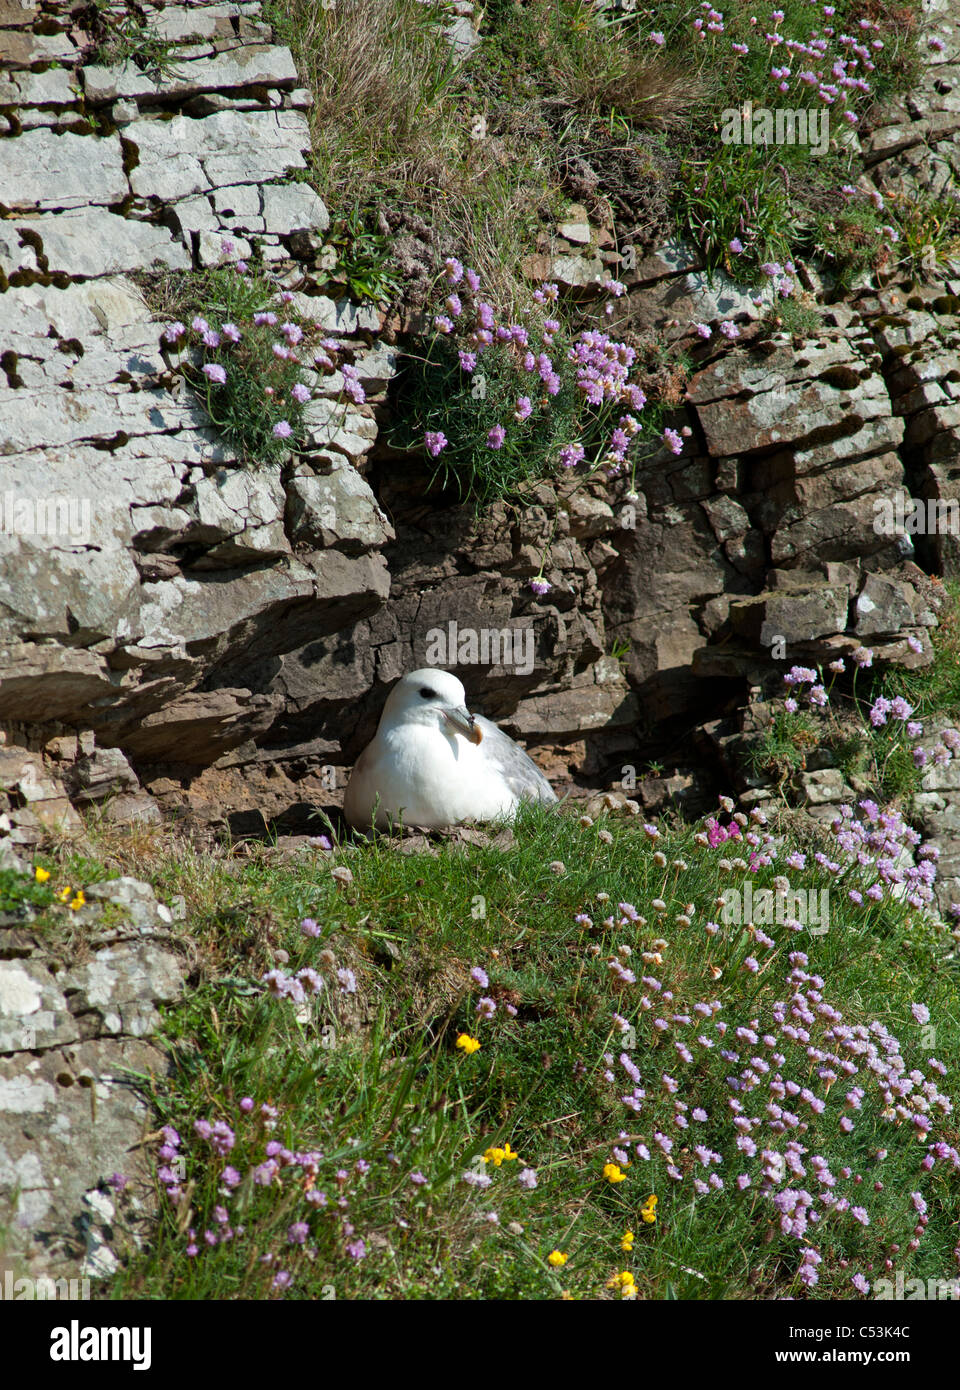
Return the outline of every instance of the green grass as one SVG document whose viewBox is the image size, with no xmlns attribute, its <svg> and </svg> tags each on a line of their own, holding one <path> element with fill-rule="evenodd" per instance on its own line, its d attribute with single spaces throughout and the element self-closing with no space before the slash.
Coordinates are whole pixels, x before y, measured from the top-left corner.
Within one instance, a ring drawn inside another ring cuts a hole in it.
<svg viewBox="0 0 960 1390">
<path fill-rule="evenodd" d="M 761 329 L 768 333 L 789 333 L 796 337 L 803 338 L 812 335 L 816 332 L 821 321 L 820 312 L 809 296 L 805 296 L 781 299 L 772 305 L 761 317 Z"/>
<path fill-rule="evenodd" d="M 859 276 L 873 268 L 881 251 L 884 216 L 871 206 L 858 202 L 856 205 L 834 206 L 816 216 L 811 233 L 813 249 L 835 275 L 839 287 L 848 288 Z"/>
<path fill-rule="evenodd" d="M 960 256 L 960 198 L 953 192 L 937 198 L 923 189 L 916 197 L 903 194 L 892 196 L 890 205 L 901 232 L 900 264 L 917 279 L 942 277 L 946 270 L 946 263 Z"/>
<path fill-rule="evenodd" d="M 185 894 L 197 969 L 181 1002 L 167 1010 L 163 1031 L 174 1062 L 169 1077 L 140 1078 L 161 1123 L 177 1128 L 179 1201 L 159 1195 L 160 1215 L 149 1243 L 101 1294 L 115 1298 L 487 1298 L 615 1297 L 609 1279 L 628 1270 L 642 1298 L 852 1297 L 851 1274 L 874 1263 L 874 1278 L 893 1242 L 906 1277 L 950 1277 L 959 1199 L 945 1164 L 923 1174 L 913 1128 L 889 1120 L 864 1068 L 856 1079 L 867 1091 L 860 1112 L 847 1109 L 844 1080 L 826 1089 L 800 1043 L 783 1041 L 782 1073 L 827 1102 L 821 1116 L 796 1101 L 807 1129 L 793 1135 L 829 1161 L 840 1194 L 870 1210 L 871 1225 L 831 1215 L 818 1232 L 819 1284 L 807 1293 L 797 1279 L 804 1242 L 783 1233 L 771 1202 L 760 1194 L 761 1164 L 735 1148 L 727 1076 L 740 1073 L 759 1048 L 734 1041 L 737 1026 L 776 1031 L 774 1003 L 791 997 L 789 952 L 805 951 L 824 1000 L 851 1025 L 884 1024 L 899 1039 L 908 1068 L 957 1055 L 958 979 L 949 933 L 893 900 L 856 907 L 845 895 L 853 880 L 830 881 L 830 929 L 824 936 L 776 925 L 724 923 L 717 897 L 745 883 L 744 863 L 699 843 L 695 828 L 675 827 L 654 844 L 637 820 L 604 818 L 592 824 L 538 809 L 522 815 L 510 848 L 439 843 L 437 854 L 402 855 L 384 840 L 338 855 L 353 881 L 338 885 L 326 859 L 283 862 L 256 850 L 245 862 L 143 831 L 129 852 L 163 898 Z M 307 966 L 321 974 L 326 987 L 303 1006 L 264 994 L 259 978 L 272 967 L 291 975 Z M 724 1191 L 694 1193 L 697 1142 L 720 1154 Z M 604 1178 L 624 1130 L 653 1154 L 622 1167 L 622 1183 Z M 236 1141 L 223 1158 L 193 1130 L 196 1121 L 226 1122 Z M 297 1156 L 264 1187 L 253 1178 L 271 1142 Z M 664 999 L 653 984 L 618 985 L 609 959 L 657 980 L 674 998 L 648 1010 L 641 1001 Z M 910 1251 L 913 1191 L 922 1191 L 931 1219 L 917 1251 Z M 634 1086 L 618 1056 L 637 1068 L 646 1097 L 636 1114 L 619 1099 Z M 789 875 L 792 887 L 822 888 L 828 881 L 814 865 Z M 727 1039 L 691 1011 L 697 1002 L 717 1003 Z M 672 1135 L 679 1182 L 672 1181 L 653 1136 Z M 220 1229 L 215 1208 L 223 1206 L 233 1238 L 208 1248 L 203 1233 Z M 763 1128 L 758 1146 L 781 1154 L 788 1136 Z M 957 1144 L 956 1122 L 949 1116 L 934 1121 L 935 1137 Z M 910 1016 L 915 1000 L 931 1008 L 933 1035 Z M 689 1133 L 674 1124 L 674 1098 L 688 1104 Z M 773 883 L 774 865 L 750 876 L 754 892 Z M 123 844 L 111 830 L 109 861 L 124 865 Z M 660 1033 L 653 1024 L 659 1015 L 691 1016 Z M 353 971 L 356 992 L 343 994 L 336 970 Z M 497 1004 L 493 1019 L 477 1019 L 480 996 Z M 219 1180 L 226 1163 L 241 1177 L 231 1192 Z M 622 919 L 621 901 L 633 903 L 646 922 Z M 471 1056 L 455 1045 L 463 1033 L 482 1044 Z M 507 1146 L 519 1156 L 496 1165 L 489 1151 Z M 485 1191 L 463 1181 L 469 1171 L 491 1177 Z M 652 1193 L 659 1199 L 654 1223 L 640 1213 Z M 290 1244 L 288 1231 L 303 1221 L 305 1244 Z M 317 920 L 319 937 L 302 934 L 303 917 Z M 763 1114 L 763 1093 L 754 1092 L 747 1112 Z M 742 1050 L 739 1065 L 720 1054 L 724 1044 Z M 538 1185 L 528 1190 L 517 1176 L 534 1169 Z M 471 980 L 475 965 L 488 972 L 488 987 Z M 821 1017 L 811 1033 L 829 1051 Z M 734 1180 L 742 1171 L 755 1180 L 743 1193 Z M 557 1269 L 546 1258 L 556 1249 L 569 1258 Z M 856 1119 L 852 1134 L 839 1128 L 844 1112 Z M 626 1230 L 636 1234 L 632 1252 L 620 1248 Z M 683 1038 L 692 1049 L 689 1063 L 675 1046 Z M 326 1206 L 310 1204 L 311 1190 L 326 1194 Z M 712 1050 L 693 1041 L 710 1033 Z"/>
<path fill-rule="evenodd" d="M 764 730 L 759 738 L 748 747 L 745 764 L 752 776 L 773 776 L 781 787 L 793 775 L 805 769 L 807 758 L 812 750 L 821 744 L 822 732 L 809 712 L 801 710 L 794 714 L 778 708 L 769 727 Z"/>
<path fill-rule="evenodd" d="M 398 242 L 410 232 L 437 256 L 455 253 L 480 270 L 499 307 L 509 313 L 525 290 L 520 261 L 533 250 L 536 233 L 558 216 L 575 191 L 566 183 L 570 166 L 582 152 L 607 163 L 598 197 L 610 194 L 620 201 L 650 197 L 663 214 L 647 230 L 651 240 L 670 223 L 665 211 L 662 161 L 649 156 L 643 178 L 622 179 L 620 166 L 636 134 L 632 108 L 622 119 L 595 86 L 606 84 L 621 106 L 630 91 L 641 114 L 667 109 L 663 82 L 647 83 L 651 62 L 617 39 L 609 39 L 582 0 L 542 1 L 526 6 L 488 4 L 482 11 L 482 43 L 464 64 L 456 64 L 430 10 L 409 0 L 345 0 L 326 12 L 306 0 L 295 0 L 291 6 L 267 5 L 266 14 L 283 40 L 290 43 L 305 81 L 314 92 L 312 178 L 331 207 L 361 206 L 371 227 L 388 228 Z M 397 251 L 396 263 L 408 303 L 419 303 L 423 280 L 409 272 L 407 245 Z M 666 84 L 676 106 L 689 101 L 685 80 L 672 71 Z"/>
<path fill-rule="evenodd" d="M 131 11 L 119 19 L 115 16 L 105 19 L 98 15 L 94 25 L 94 34 L 99 40 L 93 54 L 93 62 L 107 66 L 131 63 L 157 82 L 169 77 L 178 76 L 176 68 L 176 48 L 171 42 L 158 38 L 150 32 L 140 15 Z"/>
<path fill-rule="evenodd" d="M 680 223 L 692 232 L 713 265 L 736 266 L 737 277 L 756 276 L 763 262 L 785 261 L 792 256 L 817 254 L 829 261 L 841 259 L 844 213 L 843 183 L 855 183 L 861 165 L 843 139 L 849 128 L 842 103 L 830 107 L 830 147 L 816 154 L 804 143 L 766 144 L 723 142 L 724 113 L 744 110 L 823 111 L 816 84 L 806 85 L 799 74 L 817 64 L 807 55 L 768 45 L 764 37 L 770 30 L 787 40 L 809 42 L 815 21 L 828 22 L 800 0 L 783 0 L 783 19 L 775 25 L 767 12 L 756 26 L 749 23 L 756 7 L 735 4 L 724 8 L 723 31 L 698 37 L 691 23 L 696 12 L 681 4 L 657 6 L 654 22 L 664 36 L 663 61 L 679 61 L 700 85 L 700 98 L 678 124 L 672 146 L 682 159 L 674 206 Z M 917 6 L 884 4 L 869 9 L 879 28 L 868 32 L 867 42 L 880 38 L 884 48 L 872 52 L 871 94 L 851 93 L 846 107 L 860 118 L 877 99 L 915 84 L 919 63 L 916 41 Z M 614 6 L 610 26 L 625 42 L 646 40 L 652 22 L 647 12 L 619 12 Z M 831 21 L 837 34 L 856 32 L 865 7 L 856 3 L 839 3 Z M 785 93 L 770 75 L 773 67 L 790 67 Z M 885 250 L 878 231 L 869 249 L 874 264 Z M 745 248 L 732 261 L 728 245 L 737 236 Z M 731 43 L 745 44 L 749 52 L 738 56 Z M 864 210 L 863 198 L 857 200 L 857 213 Z"/>
</svg>

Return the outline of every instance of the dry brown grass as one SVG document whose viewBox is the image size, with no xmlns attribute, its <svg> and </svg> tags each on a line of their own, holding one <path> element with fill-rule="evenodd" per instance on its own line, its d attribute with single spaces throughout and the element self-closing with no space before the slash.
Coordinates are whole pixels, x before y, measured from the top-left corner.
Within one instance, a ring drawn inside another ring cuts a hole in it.
<svg viewBox="0 0 960 1390">
<path fill-rule="evenodd" d="M 487 293 L 506 313 L 519 306 L 529 291 L 519 268 L 546 222 L 555 221 L 569 192 L 557 157 L 556 116 L 594 123 L 615 114 L 635 124 L 663 130 L 680 121 L 702 94 L 700 79 L 602 35 L 559 25 L 554 0 L 533 0 L 526 16 L 534 31 L 522 42 L 516 64 L 530 64 L 531 82 L 521 90 L 511 88 L 512 54 L 499 70 L 496 41 L 488 38 L 479 58 L 458 67 L 440 30 L 437 13 L 413 0 L 341 0 L 330 10 L 311 0 L 292 0 L 272 17 L 282 25 L 281 37 L 291 44 L 304 82 L 312 89 L 312 182 L 335 216 L 357 205 L 373 211 L 380 231 L 394 240 L 396 266 L 408 306 L 421 302 L 427 280 L 426 262 L 435 267 L 444 254 L 457 254 L 479 271 Z M 486 120 L 482 138 L 472 138 L 477 118 Z M 433 233 L 425 238 L 415 229 L 417 218 Z"/>
<path fill-rule="evenodd" d="M 543 180 L 519 177 L 517 150 L 498 138 L 471 139 L 472 118 L 461 97 L 459 70 L 435 17 L 413 0 L 339 0 L 334 10 L 324 10 L 313 0 L 290 0 L 284 34 L 293 47 L 299 70 L 314 94 L 311 124 L 315 186 L 336 214 L 357 203 L 378 205 L 380 226 L 403 238 L 407 230 L 399 220 L 406 212 L 434 227 L 442 240 L 434 246 L 435 264 L 445 254 L 460 254 L 477 268 L 489 290 L 503 303 L 513 302 L 520 293 L 517 265 L 530 246 L 524 238 L 536 223 L 539 204 L 550 197 Z M 537 151 L 532 149 L 521 163 L 537 169 Z M 403 275 L 409 283 L 412 266 Z"/>
<path fill-rule="evenodd" d="M 177 857 L 177 838 L 171 825 L 140 822 L 117 824 L 109 820 L 101 808 L 94 808 L 85 814 L 85 832 L 96 853 L 109 870 L 141 878 L 155 873 L 161 865 Z"/>
<path fill-rule="evenodd" d="M 578 47 L 562 50 L 555 73 L 558 95 L 572 107 L 589 116 L 619 115 L 634 125 L 660 130 L 679 128 L 688 122 L 691 112 L 705 96 L 705 86 L 698 73 L 671 64 L 658 56 L 635 55 L 621 45 L 599 38 Z"/>
<path fill-rule="evenodd" d="M 311 121 L 315 166 L 324 177 L 325 191 L 346 201 L 367 193 L 371 171 L 407 183 L 443 184 L 458 135 L 442 100 L 444 91 L 455 79 L 457 70 L 449 47 L 436 24 L 429 24 L 426 12 L 411 0 L 339 0 L 334 9 L 324 9 L 313 0 L 291 0 L 286 9 L 301 74 L 306 78 L 315 98 Z"/>
</svg>

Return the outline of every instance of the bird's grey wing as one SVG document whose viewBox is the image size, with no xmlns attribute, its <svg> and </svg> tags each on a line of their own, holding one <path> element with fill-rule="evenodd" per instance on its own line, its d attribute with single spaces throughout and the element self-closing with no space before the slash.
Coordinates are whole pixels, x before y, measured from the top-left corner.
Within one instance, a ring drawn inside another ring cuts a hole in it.
<svg viewBox="0 0 960 1390">
<path fill-rule="evenodd" d="M 483 739 L 480 748 L 481 753 L 495 765 L 514 794 L 519 798 L 547 803 L 555 802 L 557 797 L 549 781 L 527 754 L 506 734 L 494 723 L 481 715 L 475 715 L 475 721 L 482 731 Z"/>
</svg>

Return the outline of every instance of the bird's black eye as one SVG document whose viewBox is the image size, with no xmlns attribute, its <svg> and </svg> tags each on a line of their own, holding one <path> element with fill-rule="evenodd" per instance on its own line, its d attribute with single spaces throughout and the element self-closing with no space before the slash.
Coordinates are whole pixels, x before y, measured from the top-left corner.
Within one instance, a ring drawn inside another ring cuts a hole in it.
<svg viewBox="0 0 960 1390">
<path fill-rule="evenodd" d="M 430 699 L 437 698 L 437 693 L 433 690 L 427 687 L 422 687 L 419 692 L 420 696 L 425 699 Z"/>
</svg>

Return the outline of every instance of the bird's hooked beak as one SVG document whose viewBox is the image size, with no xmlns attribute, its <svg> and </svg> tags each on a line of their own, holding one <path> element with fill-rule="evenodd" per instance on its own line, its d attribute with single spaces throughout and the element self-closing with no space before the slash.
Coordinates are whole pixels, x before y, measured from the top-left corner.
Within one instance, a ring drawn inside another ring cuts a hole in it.
<svg viewBox="0 0 960 1390">
<path fill-rule="evenodd" d="M 464 735 L 468 740 L 477 745 L 481 743 L 483 736 L 480 726 L 476 723 L 475 716 L 469 713 L 464 705 L 450 710 L 442 710 L 443 717 L 454 730 Z"/>
</svg>

